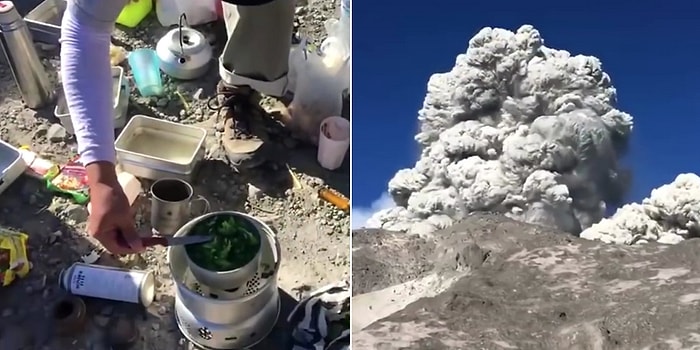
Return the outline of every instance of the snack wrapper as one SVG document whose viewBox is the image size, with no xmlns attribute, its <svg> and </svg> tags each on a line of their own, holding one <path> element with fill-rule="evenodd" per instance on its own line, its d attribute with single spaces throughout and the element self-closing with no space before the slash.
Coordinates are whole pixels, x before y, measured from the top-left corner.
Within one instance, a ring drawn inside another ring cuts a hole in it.
<svg viewBox="0 0 700 350">
<path fill-rule="evenodd" d="M 26 276 L 30 270 L 30 264 L 27 257 L 27 252 L 26 243 L 29 235 L 19 232 L 0 228 L 0 282 L 3 287 L 11 284 L 17 277 L 22 278 Z"/>
<path fill-rule="evenodd" d="M 71 196 L 77 203 L 82 204 L 89 202 L 89 189 L 87 179 L 87 172 L 85 168 L 76 161 L 72 161 L 62 167 L 54 174 L 49 174 L 47 178 L 47 187 L 53 191 Z"/>
</svg>

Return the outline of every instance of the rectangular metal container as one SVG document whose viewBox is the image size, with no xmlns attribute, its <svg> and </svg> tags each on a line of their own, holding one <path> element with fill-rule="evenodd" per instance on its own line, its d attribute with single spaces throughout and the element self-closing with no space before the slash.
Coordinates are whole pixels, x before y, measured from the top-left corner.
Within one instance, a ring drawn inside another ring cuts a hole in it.
<svg viewBox="0 0 700 350">
<path fill-rule="evenodd" d="M 63 0 L 45 0 L 27 14 L 24 18 L 26 23 L 32 34 L 33 39 L 40 42 L 57 45 L 59 44 L 61 25 L 63 14 L 67 6 L 67 1 Z"/>
<path fill-rule="evenodd" d="M 124 127 L 126 123 L 130 89 L 128 80 L 124 78 L 124 71 L 122 67 L 112 67 L 113 87 L 114 101 L 113 99 L 114 119 L 114 128 L 119 129 Z M 59 89 L 58 94 L 57 103 L 54 109 L 54 114 L 69 134 L 74 134 L 74 129 L 65 98 L 63 90 Z"/>
<path fill-rule="evenodd" d="M 26 170 L 27 166 L 19 150 L 4 141 L 0 140 L 0 195 Z"/>
<path fill-rule="evenodd" d="M 205 140 L 208 132 L 201 128 L 162 120 L 141 115 L 135 115 L 127 124 L 115 142 L 118 164 L 126 171 L 138 177 L 155 180 L 163 178 L 174 177 L 191 181 L 199 163 L 205 156 Z"/>
<path fill-rule="evenodd" d="M 139 178 L 147 179 L 151 180 L 168 179 L 174 178 L 184 180 L 191 183 L 195 180 L 195 176 L 199 167 L 197 164 L 192 171 L 185 173 L 179 173 L 156 168 L 152 165 L 147 166 L 142 163 L 135 163 L 122 160 L 118 160 L 120 170 L 127 172 Z"/>
</svg>

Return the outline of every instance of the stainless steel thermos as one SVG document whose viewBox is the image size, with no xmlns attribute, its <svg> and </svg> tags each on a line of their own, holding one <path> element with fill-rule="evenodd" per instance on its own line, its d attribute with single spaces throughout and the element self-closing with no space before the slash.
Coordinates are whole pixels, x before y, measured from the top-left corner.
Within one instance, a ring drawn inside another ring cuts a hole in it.
<svg viewBox="0 0 700 350">
<path fill-rule="evenodd" d="M 55 96 L 55 90 L 49 79 L 46 69 L 40 59 L 28 28 L 24 20 L 15 7 L 13 1 L 0 1 L 0 42 L 5 58 L 12 72 L 14 79 L 26 105 L 30 108 L 35 109 L 42 108 L 54 102 Z"/>
</svg>

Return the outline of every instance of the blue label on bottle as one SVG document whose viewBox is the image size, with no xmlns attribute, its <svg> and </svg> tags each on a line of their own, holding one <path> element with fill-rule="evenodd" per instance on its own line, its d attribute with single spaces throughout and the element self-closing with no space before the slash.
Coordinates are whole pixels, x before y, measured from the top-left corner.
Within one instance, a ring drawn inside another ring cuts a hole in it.
<svg viewBox="0 0 700 350">
<path fill-rule="evenodd" d="M 72 290 L 74 291 L 79 290 L 84 287 L 85 283 L 85 277 L 82 271 L 78 271 L 73 277 L 73 285 Z"/>
</svg>

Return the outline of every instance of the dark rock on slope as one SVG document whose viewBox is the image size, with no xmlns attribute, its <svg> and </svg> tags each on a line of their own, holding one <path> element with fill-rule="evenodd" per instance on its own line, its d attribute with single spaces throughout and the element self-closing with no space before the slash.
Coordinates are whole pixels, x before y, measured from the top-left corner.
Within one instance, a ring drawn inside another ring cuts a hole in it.
<svg viewBox="0 0 700 350">
<path fill-rule="evenodd" d="M 354 232 L 353 273 L 354 292 L 353 315 L 353 348 L 358 349 L 603 349 L 699 349 L 700 342 L 700 240 L 689 240 L 676 245 L 649 244 L 636 246 L 611 245 L 581 239 L 546 228 L 519 223 L 497 215 L 476 213 L 465 220 L 426 239 L 380 230 L 361 230 Z M 399 305 L 395 310 L 385 307 L 390 304 Z M 436 289 L 440 280 L 444 288 Z"/>
</svg>

